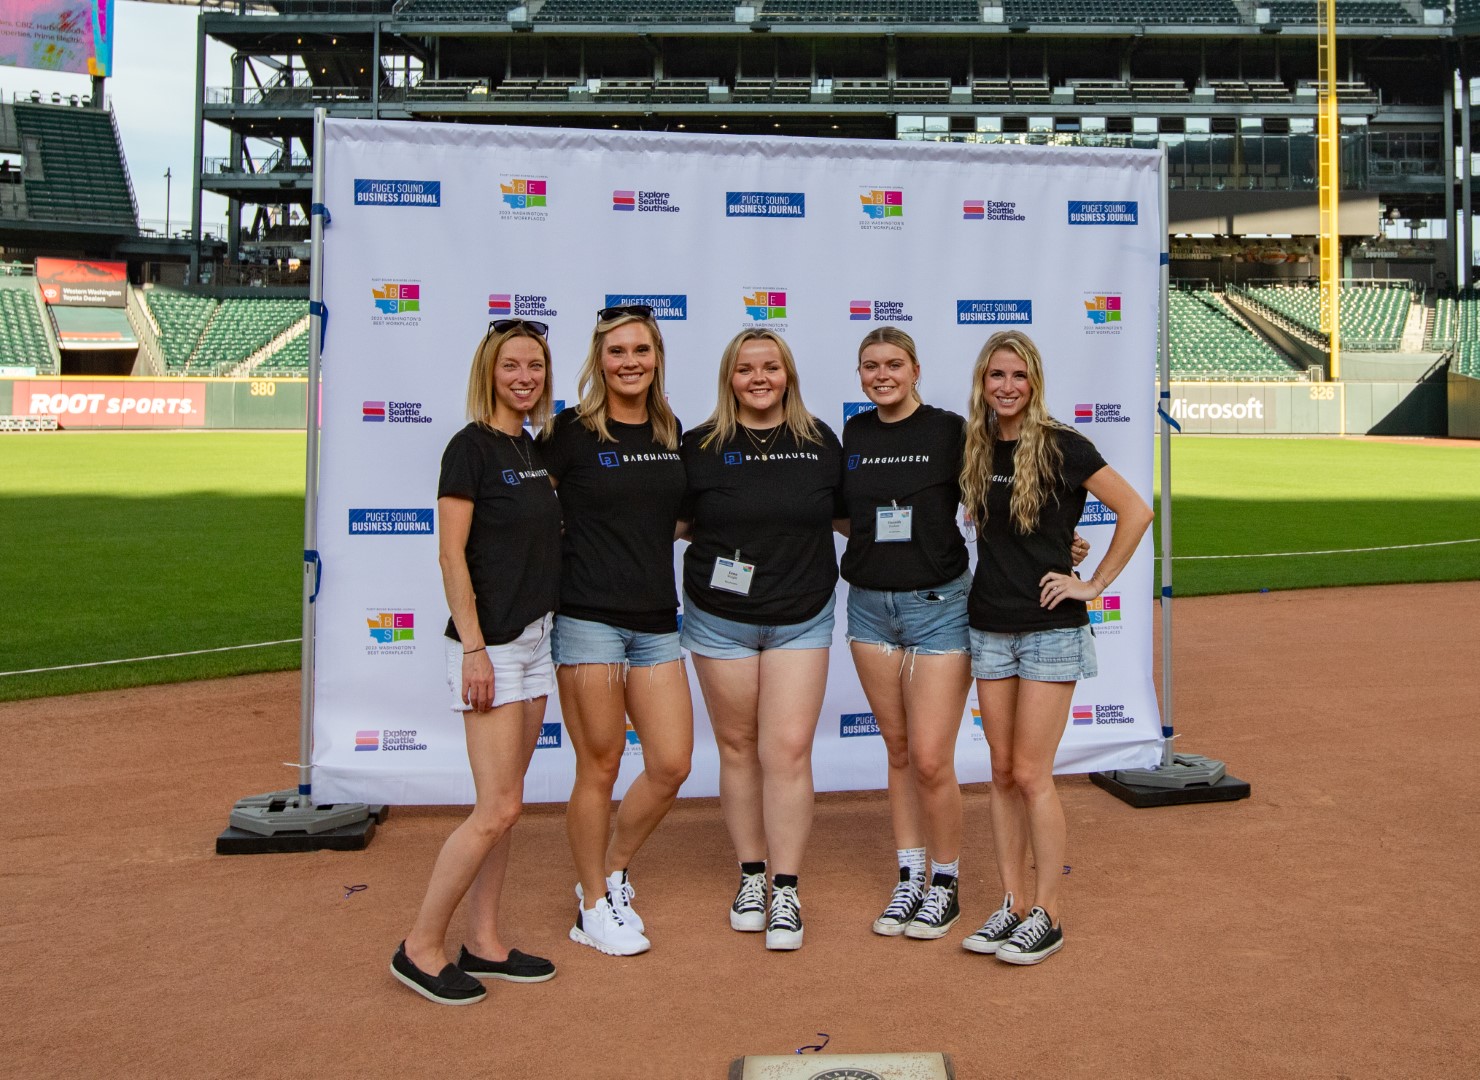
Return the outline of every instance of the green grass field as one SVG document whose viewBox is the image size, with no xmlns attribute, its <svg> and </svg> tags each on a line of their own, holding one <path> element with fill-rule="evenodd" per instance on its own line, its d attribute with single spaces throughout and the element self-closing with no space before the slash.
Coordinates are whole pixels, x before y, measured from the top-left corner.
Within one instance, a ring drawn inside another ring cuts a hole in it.
<svg viewBox="0 0 1480 1080">
<path fill-rule="evenodd" d="M 300 433 L 76 433 L 0 436 L 0 589 L 10 613 L 0 647 L 0 672 L 297 638 L 300 628 L 304 435 Z M 1480 536 L 1480 448 L 1460 445 L 1348 441 L 1181 438 L 1174 443 L 1174 564 L 1177 595 L 1396 582 L 1480 579 L 1480 544 L 1354 554 L 1198 561 L 1180 556 L 1307 551 L 1470 539 Z M 300 647 L 291 645 L 37 674 L 0 676 L 0 701 L 297 667 Z"/>
</svg>

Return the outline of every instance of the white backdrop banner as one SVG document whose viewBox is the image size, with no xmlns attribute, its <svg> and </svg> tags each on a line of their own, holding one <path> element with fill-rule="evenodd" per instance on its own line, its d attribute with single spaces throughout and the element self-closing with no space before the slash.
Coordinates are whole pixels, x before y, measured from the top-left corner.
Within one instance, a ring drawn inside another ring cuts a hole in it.
<svg viewBox="0 0 1480 1080">
<path fill-rule="evenodd" d="M 722 345 L 743 327 L 777 329 L 794 348 L 807 407 L 840 434 L 845 418 L 866 406 L 855 372 L 858 341 L 873 326 L 897 324 L 918 341 L 926 401 L 966 414 L 970 367 L 987 336 L 1009 326 L 1029 332 L 1045 356 L 1050 411 L 1094 441 L 1106 459 L 1150 501 L 1160 268 L 1158 152 L 558 130 L 328 119 L 321 159 L 331 223 L 324 233 L 323 298 L 330 314 L 325 348 L 317 531 L 324 570 L 316 617 L 314 795 L 321 801 L 454 804 L 473 801 L 461 716 L 448 709 L 442 642 L 447 613 L 437 562 L 435 498 L 441 450 L 464 422 L 468 364 L 491 318 L 523 316 L 549 322 L 556 398 L 570 402 L 598 307 L 630 301 L 654 304 L 665 336 L 670 400 L 687 426 L 712 412 Z M 1064 773 L 1154 765 L 1161 758 L 1161 732 L 1152 678 L 1152 557 L 1148 538 L 1095 612 L 1100 677 L 1079 683 L 1055 768 Z M 843 584 L 839 587 L 838 626 L 813 761 L 819 791 L 884 787 L 886 754 L 844 645 Z M 553 697 L 525 788 L 530 801 L 564 801 L 574 773 L 574 756 Z M 695 682 L 696 745 L 686 796 L 717 793 L 718 754 Z M 962 781 L 989 779 L 989 761 L 973 692 L 956 752 Z M 1092 499 L 1080 527 L 1093 546 L 1086 574 L 1108 547 L 1114 520 Z M 641 748 L 631 731 L 619 791 L 641 770 Z"/>
</svg>

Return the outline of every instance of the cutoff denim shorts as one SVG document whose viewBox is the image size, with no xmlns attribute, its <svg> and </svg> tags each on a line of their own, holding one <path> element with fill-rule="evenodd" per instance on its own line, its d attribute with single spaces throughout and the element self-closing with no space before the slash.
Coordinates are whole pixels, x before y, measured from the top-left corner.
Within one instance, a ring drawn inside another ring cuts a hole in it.
<svg viewBox="0 0 1480 1080">
<path fill-rule="evenodd" d="M 967 600 L 973 576 L 968 570 L 956 579 L 931 589 L 886 591 L 850 586 L 847 601 L 847 642 L 882 646 L 886 649 L 898 648 L 924 655 L 965 654 L 970 648 Z"/>
<path fill-rule="evenodd" d="M 1002 633 L 970 629 L 973 678 L 988 680 L 1014 677 L 1043 682 L 1074 682 L 1096 677 L 1098 673 L 1093 631 L 1089 625 L 1079 627 L 1051 629 L 1018 633 Z"/>
<path fill-rule="evenodd" d="M 740 659 L 750 657 L 771 649 L 802 649 L 829 648 L 832 644 L 835 619 L 835 598 L 831 599 L 816 616 L 804 622 L 784 625 L 758 625 L 740 622 L 707 613 L 694 606 L 686 593 L 681 633 L 681 645 L 697 655 L 715 659 Z"/>
<path fill-rule="evenodd" d="M 553 661 L 558 666 L 589 664 L 621 664 L 631 667 L 648 667 L 679 660 L 681 655 L 678 632 L 656 633 L 633 631 L 599 622 L 558 615 L 555 619 L 553 637 Z"/>
<path fill-rule="evenodd" d="M 554 668 L 551 658 L 551 633 L 553 614 L 546 614 L 527 625 L 518 638 L 502 645 L 486 646 L 486 650 L 494 670 L 494 696 L 491 707 L 547 696 L 554 691 Z M 447 680 L 450 692 L 451 707 L 454 711 L 471 712 L 471 707 L 462 700 L 462 670 L 463 644 L 448 637 L 445 641 Z"/>
</svg>

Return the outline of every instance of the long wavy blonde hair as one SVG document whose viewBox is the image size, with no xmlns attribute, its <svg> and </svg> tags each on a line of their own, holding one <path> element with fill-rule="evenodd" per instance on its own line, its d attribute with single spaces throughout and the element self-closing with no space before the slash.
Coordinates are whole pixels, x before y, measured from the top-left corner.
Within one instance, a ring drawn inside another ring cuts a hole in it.
<svg viewBox="0 0 1480 1080">
<path fill-rule="evenodd" d="M 731 385 L 742 345 L 752 341 L 761 340 L 773 342 L 778 350 L 787 381 L 783 397 L 784 423 L 798 443 L 807 442 L 821 444 L 822 440 L 816 419 L 806 408 L 803 402 L 794 356 L 784 339 L 774 331 L 762 328 L 753 328 L 739 332 L 726 346 L 720 361 L 716 408 L 706 422 L 712 428 L 700 444 L 701 449 L 720 448 L 736 435 L 738 426 L 738 405 Z"/>
<path fill-rule="evenodd" d="M 608 391 L 602 361 L 605 339 L 610 332 L 628 323 L 638 323 L 646 328 L 653 346 L 655 363 L 646 403 L 654 440 L 669 450 L 676 450 L 678 443 L 678 422 L 667 400 L 664 388 L 665 352 L 662 335 L 654 319 L 627 312 L 609 320 L 597 321 L 587 356 L 578 376 L 579 401 L 576 412 L 583 426 L 597 435 L 599 441 L 615 442 L 607 425 L 609 420 Z"/>
<path fill-rule="evenodd" d="M 993 354 L 1006 349 L 1021 358 L 1026 366 L 1031 393 L 1023 415 L 1014 461 L 1016 469 L 1009 502 L 1011 522 L 1019 533 L 1029 533 L 1036 527 L 1042 510 L 1062 471 L 1063 453 L 1052 431 L 1069 429 L 1049 414 L 1044 399 L 1044 380 L 1041 355 L 1033 341 L 1020 331 L 1010 330 L 995 333 L 981 349 L 973 369 L 968 424 L 960 482 L 963 504 L 980 525 L 987 521 L 987 494 L 992 482 L 993 451 L 1000 431 L 996 414 L 986 399 L 985 380 Z"/>
</svg>

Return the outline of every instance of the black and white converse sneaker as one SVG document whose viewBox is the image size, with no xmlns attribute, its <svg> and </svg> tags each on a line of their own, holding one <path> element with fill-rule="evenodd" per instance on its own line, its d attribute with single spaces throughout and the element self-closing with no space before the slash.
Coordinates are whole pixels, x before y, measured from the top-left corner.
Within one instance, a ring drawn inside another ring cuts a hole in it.
<svg viewBox="0 0 1480 1080">
<path fill-rule="evenodd" d="M 906 936 L 917 939 L 936 939 L 945 935 L 960 917 L 958 897 L 958 877 L 937 872 L 932 879 L 931 885 L 914 917 L 903 930 Z"/>
<path fill-rule="evenodd" d="M 799 910 L 800 906 L 796 886 L 792 885 L 773 886 L 769 915 L 766 927 L 766 948 L 770 950 L 795 950 L 801 947 L 803 939 L 803 928 Z"/>
<path fill-rule="evenodd" d="M 999 960 L 1018 965 L 1030 965 L 1040 963 L 1063 946 L 1063 935 L 1061 926 L 1053 925 L 1051 919 L 1043 908 L 1035 906 L 1008 939 L 998 947 L 996 955 Z"/>
<path fill-rule="evenodd" d="M 909 867 L 901 867 L 899 881 L 885 910 L 874 922 L 872 928 L 875 933 L 885 936 L 899 936 L 905 933 L 905 927 L 915 916 L 924 897 L 924 891 L 920 883 L 914 880 Z"/>
<path fill-rule="evenodd" d="M 730 911 L 730 923 L 733 930 L 745 932 L 759 932 L 766 929 L 766 875 L 764 871 L 757 873 L 743 873 L 740 885 Z"/>
<path fill-rule="evenodd" d="M 962 946 L 965 950 L 983 954 L 996 954 L 1003 943 L 1007 941 L 1023 920 L 1012 911 L 1014 896 L 1010 892 L 1005 896 L 1002 906 L 990 916 L 982 927 L 963 941 Z"/>
</svg>

